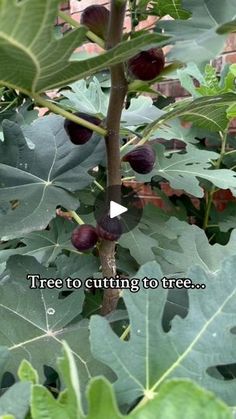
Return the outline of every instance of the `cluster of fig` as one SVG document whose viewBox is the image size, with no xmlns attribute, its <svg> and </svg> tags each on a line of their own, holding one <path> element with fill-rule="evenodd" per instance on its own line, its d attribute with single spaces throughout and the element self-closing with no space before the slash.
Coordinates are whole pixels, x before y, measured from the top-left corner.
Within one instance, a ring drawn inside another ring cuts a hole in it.
<svg viewBox="0 0 236 419">
<path fill-rule="evenodd" d="M 155 79 L 162 71 L 164 67 L 165 63 L 165 59 L 163 51 L 161 48 L 151 48 L 145 51 L 142 51 L 130 59 L 127 64 L 129 74 L 133 77 L 143 81 L 149 81 Z M 80 23 L 85 26 L 91 31 L 104 40 L 106 40 L 108 29 L 110 13 L 108 9 L 102 5 L 91 5 L 84 9 L 81 15 Z"/>
<path fill-rule="evenodd" d="M 142 51 L 127 61 L 128 73 L 133 77 L 145 81 L 149 81 L 155 79 L 162 71 L 164 67 L 165 61 L 163 50 L 160 48 L 152 48 L 146 51 Z M 81 24 L 85 25 L 89 30 L 105 40 L 107 35 L 110 13 L 108 9 L 102 5 L 95 4 L 85 8 L 81 15 Z M 73 144 L 80 145 L 85 144 L 91 137 L 94 131 L 65 118 L 64 127 L 69 137 Z M 75 115 L 93 124 L 98 126 L 101 124 L 101 120 L 97 117 L 80 112 L 76 112 Z M 132 155 L 128 155 L 128 159 L 133 159 Z M 149 152 L 145 151 L 146 155 Z"/>
<path fill-rule="evenodd" d="M 89 224 L 84 224 L 75 228 L 72 234 L 71 240 L 76 249 L 83 252 L 93 248 L 101 238 L 102 239 L 113 241 L 117 241 L 122 233 L 122 229 L 121 224 L 118 218 L 111 219 L 108 214 L 106 215 L 98 222 L 96 228 Z M 127 63 L 128 74 L 134 78 L 145 81 L 149 81 L 155 79 L 163 70 L 165 63 L 165 58 L 162 49 L 158 48 L 152 48 L 146 51 L 142 51 L 130 59 Z M 110 13 L 108 9 L 101 5 L 91 5 L 83 10 L 80 22 L 96 35 L 106 41 L 108 29 Z M 122 158 L 122 161 L 128 162 L 134 171 L 141 174 L 146 174 L 152 171 L 155 163 L 155 152 L 149 144 L 136 147 Z M 65 119 L 64 128 L 73 144 L 80 145 L 87 143 L 93 134 L 92 130 L 76 123 L 68 119 Z M 95 125 L 99 126 L 102 121 L 98 118 L 78 111 L 75 115 Z"/>
<path fill-rule="evenodd" d="M 84 224 L 77 227 L 72 231 L 71 241 L 75 248 L 81 252 L 84 252 L 93 248 L 97 243 L 101 239 L 112 241 L 117 241 L 120 237 L 122 233 L 122 227 L 120 221 L 117 217 L 113 218 L 110 218 L 109 215 L 105 215 L 97 224 L 97 226 L 95 227 L 89 224 Z"/>
</svg>

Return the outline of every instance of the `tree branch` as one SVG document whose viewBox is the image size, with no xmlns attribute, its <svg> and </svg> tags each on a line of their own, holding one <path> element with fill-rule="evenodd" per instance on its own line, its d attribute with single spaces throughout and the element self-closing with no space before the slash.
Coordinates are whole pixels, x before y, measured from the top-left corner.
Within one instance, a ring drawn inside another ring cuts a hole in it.
<svg viewBox="0 0 236 419">
<path fill-rule="evenodd" d="M 119 136 L 121 115 L 127 91 L 127 82 L 125 76 L 123 63 L 111 66 L 111 91 L 106 123 L 107 133 L 105 137 L 107 156 L 107 186 L 117 185 L 121 185 L 120 158 L 120 141 Z M 112 48 L 122 40 L 124 22 L 126 7 L 126 1 L 111 0 L 111 9 L 108 32 L 107 45 L 107 49 Z M 116 273 L 115 252 L 115 242 L 102 240 L 99 250 L 102 268 L 103 276 L 109 278 L 114 277 Z M 119 290 L 109 289 L 104 291 L 103 305 L 100 314 L 105 315 L 114 310 L 117 305 L 119 297 Z"/>
</svg>

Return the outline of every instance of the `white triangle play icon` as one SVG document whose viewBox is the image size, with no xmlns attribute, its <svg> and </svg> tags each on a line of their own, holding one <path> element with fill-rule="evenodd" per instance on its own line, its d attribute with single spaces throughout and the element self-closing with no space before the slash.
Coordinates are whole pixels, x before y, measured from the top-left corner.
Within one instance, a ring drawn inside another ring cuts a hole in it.
<svg viewBox="0 0 236 419">
<path fill-rule="evenodd" d="M 110 212 L 109 217 L 112 218 L 116 217 L 128 211 L 129 210 L 125 207 L 113 201 L 110 201 Z"/>
</svg>

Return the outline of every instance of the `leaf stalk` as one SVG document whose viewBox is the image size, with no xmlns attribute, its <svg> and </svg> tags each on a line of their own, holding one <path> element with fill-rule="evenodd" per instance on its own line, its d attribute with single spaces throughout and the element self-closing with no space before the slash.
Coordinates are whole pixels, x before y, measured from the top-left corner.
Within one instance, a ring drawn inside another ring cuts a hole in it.
<svg viewBox="0 0 236 419">
<path fill-rule="evenodd" d="M 43 98 L 40 96 L 36 94 L 32 95 L 32 96 L 36 103 L 41 106 L 47 108 L 54 113 L 58 114 L 65 118 L 70 120 L 91 130 L 103 136 L 107 135 L 106 134 L 106 130 L 100 126 L 98 126 L 77 116 L 76 115 L 65 110 L 60 107 L 54 103 L 48 100 Z"/>
</svg>

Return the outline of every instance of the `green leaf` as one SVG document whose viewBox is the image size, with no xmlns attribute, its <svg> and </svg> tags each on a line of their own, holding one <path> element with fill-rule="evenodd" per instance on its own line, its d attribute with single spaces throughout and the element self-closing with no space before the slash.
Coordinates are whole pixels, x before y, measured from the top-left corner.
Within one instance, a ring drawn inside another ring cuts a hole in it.
<svg viewBox="0 0 236 419">
<path fill-rule="evenodd" d="M 31 362 L 38 372 L 40 378 L 43 382 L 43 364 L 56 369 L 55 360 L 61 351 L 62 341 L 66 340 L 72 349 L 79 371 L 81 386 L 83 390 L 89 378 L 96 374 L 106 374 L 107 368 L 95 361 L 91 355 L 89 341 L 87 320 L 78 321 L 78 317 L 82 311 L 84 300 L 84 289 L 75 290 L 64 298 L 60 298 L 61 291 L 69 290 L 65 285 L 61 288 L 30 289 L 31 280 L 27 280 L 27 274 L 39 274 L 41 278 L 58 278 L 65 279 L 64 274 L 54 268 L 46 268 L 39 264 L 33 257 L 25 256 L 16 256 L 10 258 L 7 264 L 7 270 L 2 276 L 0 284 L 0 313 L 1 319 L 0 328 L 1 344 L 7 346 L 11 356 L 7 370 L 13 373 L 17 372 L 20 362 L 24 359 Z M 70 259 L 68 258 L 63 262 L 69 264 Z"/>
<path fill-rule="evenodd" d="M 67 343 L 63 341 L 64 356 L 58 359 L 58 364 L 64 381 L 67 388 L 67 391 L 60 395 L 59 400 L 62 400 L 64 404 L 67 402 L 69 406 L 73 408 L 74 417 L 81 415 L 82 417 L 81 402 L 81 397 L 80 386 L 77 368 L 73 354 Z"/>
<path fill-rule="evenodd" d="M 122 235 L 119 241 L 119 245 L 129 250 L 131 254 L 140 265 L 153 260 L 157 261 L 160 265 L 165 275 L 175 274 L 177 272 L 182 275 L 186 275 L 189 266 L 198 265 L 210 273 L 215 273 L 221 266 L 225 258 L 235 254 L 236 244 L 236 230 L 232 231 L 230 238 L 227 244 L 223 246 L 217 243 L 211 246 L 204 231 L 198 227 L 179 220 L 175 217 L 168 218 L 168 215 L 161 217 L 158 213 L 158 208 L 154 207 L 150 209 L 146 207 L 139 227 L 126 234 Z M 234 226 L 236 227 L 234 218 Z"/>
<path fill-rule="evenodd" d="M 159 239 L 160 235 L 164 234 L 168 239 L 167 249 L 169 246 L 171 241 L 176 238 L 175 233 L 168 228 L 166 223 L 170 216 L 170 214 L 166 214 L 160 209 L 149 204 L 144 207 L 141 221 L 136 228 L 122 235 L 119 241 L 119 245 L 123 248 L 128 249 L 133 258 L 141 265 L 147 262 L 152 260 L 156 260 L 156 249 L 159 248 Z M 158 237 L 154 236 L 157 231 L 158 233 Z M 120 264 L 123 266 L 123 263 Z"/>
<path fill-rule="evenodd" d="M 145 233 L 141 230 L 140 226 L 138 226 L 131 231 L 122 235 L 119 241 L 119 245 L 124 248 L 129 249 L 131 256 L 141 265 L 148 261 L 155 259 L 155 254 L 152 249 L 157 246 L 156 240 L 151 237 L 151 232 L 149 235 Z"/>
<path fill-rule="evenodd" d="M 137 98 L 133 98 L 128 109 L 124 109 L 122 113 L 121 120 L 121 125 L 126 127 L 129 126 L 137 126 L 151 123 L 158 117 L 160 117 L 165 113 L 153 105 L 152 98 L 141 95 Z"/>
<path fill-rule="evenodd" d="M 9 213 L 0 216 L 0 227 L 2 239 L 6 240 L 10 238 L 21 236 L 32 231 L 44 229 L 55 215 L 56 207 L 60 205 L 70 210 L 75 209 L 80 205 L 74 193 L 91 183 L 93 179 L 87 172 L 103 160 L 105 151 L 104 142 L 100 137 L 95 134 L 88 143 L 81 146 L 75 146 L 69 140 L 63 126 L 64 119 L 55 115 L 38 119 L 30 127 L 24 127 L 22 132 L 20 127 L 12 122 L 4 121 L 4 142 L 0 144 L 1 201 L 19 200 L 17 207 Z M 32 141 L 34 148 L 28 148 L 26 141 L 26 137 Z"/>
<path fill-rule="evenodd" d="M 216 31 L 221 25 L 229 21 L 236 16 L 236 8 L 234 0 L 216 0 L 213 2 L 210 0 L 200 0 L 196 2 L 195 0 L 183 0 L 182 7 L 191 13 L 191 18 L 185 21 L 175 20 L 162 20 L 157 23 L 156 31 L 164 30 L 165 34 L 172 36 L 171 42 L 174 46 L 167 58 L 171 61 L 176 59 L 188 63 L 193 61 L 197 64 L 201 64 L 215 58 L 223 49 L 226 35 L 219 35 Z"/>
<path fill-rule="evenodd" d="M 208 96 L 213 95 L 213 96 L 221 93 L 225 90 L 220 87 L 220 83 L 218 79 L 216 69 L 209 64 L 207 64 L 205 68 L 205 70 L 204 81 L 200 87 L 196 88 L 196 91 L 202 95 L 203 96 Z"/>
<path fill-rule="evenodd" d="M 42 419 L 46 418 L 55 419 L 73 419 L 75 418 L 82 419 L 81 415 L 73 416 L 71 414 L 71 406 L 65 405 L 63 403 L 59 403 L 48 390 L 44 387 L 40 385 L 34 385 L 32 391 L 32 404 L 31 409 L 32 419 Z"/>
<path fill-rule="evenodd" d="M 206 150 L 199 150 L 189 144 L 186 148 L 187 153 L 176 153 L 169 157 L 165 157 L 164 152 L 164 147 L 159 144 L 155 145 L 157 158 L 156 159 L 156 164 L 152 171 L 147 175 L 136 175 L 136 179 L 141 182 L 147 182 L 154 176 L 160 176 L 168 180 L 173 189 L 185 190 L 188 193 L 197 197 L 203 197 L 204 193 L 202 187 L 200 187 L 198 178 L 207 180 L 222 189 L 230 189 L 235 196 L 236 190 L 236 176 L 234 171 L 227 169 L 212 169 L 211 160 L 217 159 L 218 155 L 214 152 Z"/>
<path fill-rule="evenodd" d="M 171 16 L 174 19 L 187 19 L 191 16 L 191 12 L 190 12 L 182 7 L 183 0 L 167 0 L 169 1 L 163 0 L 159 0 L 157 1 L 150 2 L 153 7 L 151 10 L 150 14 L 155 14 L 160 17 L 167 15 Z"/>
<path fill-rule="evenodd" d="M 1 376 L 4 369 L 6 365 L 9 358 L 9 352 L 6 346 L 4 347 L 5 346 L 0 346 L 0 376 Z"/>
<path fill-rule="evenodd" d="M 51 263 L 55 261 L 59 254 L 64 250 L 68 250 L 78 255 L 78 251 L 72 246 L 71 241 L 71 236 L 72 230 L 76 227 L 76 223 L 71 223 L 56 216 L 51 222 L 49 226 L 49 230 L 37 231 L 25 235 L 22 241 L 25 245 L 22 249 L 22 254 L 30 256 L 34 256 L 38 261 L 47 266 Z M 17 248 L 14 253 L 17 254 Z"/>
<path fill-rule="evenodd" d="M 73 419 L 75 418 L 82 419 L 84 416 L 81 409 L 81 402 L 80 387 L 76 364 L 72 352 L 66 342 L 63 342 L 63 356 L 58 359 L 59 368 L 62 374 L 62 378 L 67 388 L 61 393 L 56 400 L 45 387 L 37 385 L 33 387 L 32 396 L 32 406 L 31 410 L 33 419 L 41 419 L 45 418 L 45 413 L 49 419 Z"/>
<path fill-rule="evenodd" d="M 64 349 L 64 353 L 63 357 L 59 359 L 59 365 L 66 388 L 59 396 L 57 400 L 54 399 L 47 389 L 41 386 L 33 386 L 32 403 L 32 415 L 33 419 L 41 419 L 45 418 L 45 412 L 47 412 L 47 417 L 51 419 L 75 419 L 85 418 L 81 409 L 80 395 L 79 380 L 77 375 L 77 371 L 73 355 L 67 344 L 64 341 L 63 345 Z M 87 392 L 89 405 L 87 419 L 93 419 L 102 417 L 107 418 L 118 419 L 123 417 L 118 411 L 112 385 L 103 377 L 97 377 L 90 380 Z"/>
<path fill-rule="evenodd" d="M 209 224 L 212 225 L 218 226 L 221 231 L 226 232 L 231 229 L 236 229 L 236 211 L 235 202 L 229 202 L 228 201 L 227 206 L 224 210 L 225 211 L 217 211 L 217 209 L 216 208 L 212 208 Z M 231 234 L 234 234 L 233 230 Z"/>
<path fill-rule="evenodd" d="M 210 245 L 207 237 L 204 231 L 195 225 L 190 225 L 185 222 L 182 222 L 173 217 L 165 223 L 166 228 L 172 230 L 175 235 L 176 233 L 177 242 L 179 246 L 179 250 L 172 250 L 170 246 L 164 249 L 162 253 L 158 252 L 160 254 L 171 264 L 174 266 L 176 272 L 182 273 L 186 274 L 189 266 L 200 266 L 207 272 L 214 274 L 219 270 L 222 265 L 224 260 L 228 257 L 236 254 L 236 230 L 232 231 L 230 238 L 227 244 L 223 246 L 217 243 Z"/>
<path fill-rule="evenodd" d="M 200 418 L 205 419 L 232 419 L 232 414 L 228 406 L 218 399 L 210 392 L 204 390 L 191 381 L 185 380 L 171 380 L 161 386 L 160 390 L 153 400 L 148 401 L 145 406 L 139 409 L 134 413 L 131 412 L 130 419 L 141 419 L 145 418 L 152 419 L 156 419 L 158 413 L 158 419 L 181 419 L 185 418 L 198 419 Z"/>
<path fill-rule="evenodd" d="M 114 333 L 105 319 L 99 316 L 93 316 L 90 323 L 92 352 L 96 358 L 110 366 L 117 375 L 117 380 L 114 385 L 118 399 L 121 404 L 130 403 L 143 395 L 149 399 L 160 391 L 160 386 L 169 378 L 187 378 L 195 381 L 213 392 L 231 406 L 235 405 L 235 397 L 236 383 L 233 379 L 225 381 L 220 374 L 216 376 L 210 372 L 213 366 L 231 364 L 236 362 L 235 349 L 236 288 L 235 281 L 236 256 L 226 259 L 220 270 L 211 275 L 198 266 L 194 266 L 187 271 L 187 278 L 191 279 L 193 284 L 205 285 L 205 289 L 197 288 L 188 290 L 189 300 L 189 312 L 184 319 L 176 317 L 172 320 L 170 332 L 166 333 L 163 329 L 162 320 L 168 289 L 162 288 L 161 283 L 157 289 L 141 289 L 137 294 L 126 290 L 122 292 L 129 315 L 131 328 L 129 340 L 124 342 Z M 158 264 L 154 262 L 149 262 L 140 269 L 136 277 L 141 279 L 146 277 L 160 280 L 163 276 Z"/>
<path fill-rule="evenodd" d="M 18 375 L 20 380 L 24 382 L 25 381 L 31 382 L 33 384 L 37 384 L 39 381 L 38 374 L 37 372 L 28 361 L 24 359 L 21 363 L 18 370 Z"/>
<path fill-rule="evenodd" d="M 197 97 L 201 95 L 197 92 L 193 79 L 194 79 L 202 83 L 204 82 L 204 78 L 196 64 L 192 62 L 189 62 L 186 67 L 177 70 L 177 76 L 179 79 L 182 87 L 188 91 L 193 97 Z"/>
<path fill-rule="evenodd" d="M 98 272 L 99 268 L 99 259 L 91 254 L 85 253 L 80 254 L 78 251 L 68 257 L 64 255 L 57 256 L 56 263 L 57 269 L 61 274 L 63 278 L 69 277 L 76 278 L 80 278 L 83 282 L 86 278 L 91 276 L 94 272 Z"/>
<path fill-rule="evenodd" d="M 236 104 L 233 104 L 228 108 L 227 113 L 227 118 L 230 120 L 234 120 L 232 119 L 236 118 Z"/>
<path fill-rule="evenodd" d="M 162 138 L 166 140 L 171 141 L 173 140 L 173 138 L 181 141 L 187 144 L 189 143 L 194 144 L 199 142 L 196 139 L 197 135 L 198 137 L 199 129 L 195 127 L 187 128 L 186 128 L 181 125 L 181 121 L 177 118 L 164 123 L 161 127 L 160 127 L 155 130 L 153 130 L 150 139 Z"/>
<path fill-rule="evenodd" d="M 15 384 L 1 396 L 0 401 L 0 416 L 7 415 L 12 415 L 16 419 L 25 419 L 27 413 L 29 409 L 30 401 L 30 395 L 31 385 L 28 381 Z"/>
<path fill-rule="evenodd" d="M 193 419 L 199 419 L 200 417 L 204 419 L 232 419 L 232 414 L 229 407 L 220 400 L 216 398 L 214 394 L 205 390 L 189 380 L 170 380 L 162 385 L 157 395 L 151 400 L 147 400 L 146 404 L 129 414 L 130 419 L 142 419 L 146 418 L 151 419 L 174 419 L 182 419 L 186 417 Z M 87 419 L 107 418 L 118 419 L 127 417 L 120 414 L 118 410 L 113 389 L 110 383 L 105 378 L 95 378 L 90 381 L 88 392 L 89 405 L 90 407 L 88 414 Z"/>
<path fill-rule="evenodd" d="M 69 222 L 57 216 L 49 225 L 50 229 L 48 230 L 38 231 L 27 234 L 20 241 L 25 245 L 14 248 L 2 249 L 0 247 L 0 262 L 2 267 L 11 255 L 19 254 L 23 255 L 34 256 L 38 261 L 47 266 L 54 261 L 63 250 L 67 250 L 78 255 L 78 252 L 71 243 L 71 235 L 72 231 L 77 225 Z"/>
<path fill-rule="evenodd" d="M 235 32 L 236 30 L 236 19 L 230 21 L 226 23 L 225 23 L 217 28 L 217 33 L 219 34 L 223 34 L 231 32 Z"/>
<path fill-rule="evenodd" d="M 61 92 L 64 97 L 68 99 L 60 102 L 60 103 L 68 105 L 73 106 L 75 110 L 93 115 L 97 114 L 103 116 L 107 114 L 108 105 L 109 101 L 109 95 L 104 93 L 97 78 L 93 77 L 92 81 L 87 85 L 87 80 L 81 80 L 72 84 L 69 86 L 71 90 L 62 90 Z"/>
<path fill-rule="evenodd" d="M 220 80 L 219 80 L 216 69 L 209 64 L 206 65 L 204 75 L 202 75 L 195 63 L 189 63 L 184 69 L 177 70 L 177 74 L 182 86 L 189 91 L 194 98 L 202 96 L 214 96 L 229 92 L 235 92 L 234 83 L 234 77 L 229 68 L 226 75 L 223 73 Z M 198 80 L 200 84 L 200 87 L 196 87 L 194 83 L 193 79 Z"/>
<path fill-rule="evenodd" d="M 95 115 L 96 114 L 104 118 L 107 114 L 109 99 L 109 94 L 105 94 L 101 88 L 97 78 L 94 77 L 92 82 L 90 82 L 88 87 L 86 81 L 82 80 L 73 84 L 70 86 L 72 90 L 66 90 L 61 93 L 69 100 L 62 100 L 60 103 L 74 108 L 77 111 L 84 112 Z M 121 118 L 121 126 L 125 127 L 130 126 L 136 126 L 153 122 L 156 118 L 161 116 L 163 112 L 153 105 L 153 102 L 151 98 L 146 96 L 141 95 L 137 98 L 132 98 L 129 108 L 123 110 Z"/>
<path fill-rule="evenodd" d="M 162 45 L 167 41 L 168 37 L 155 34 L 145 34 L 137 39 L 133 39 L 119 44 L 114 48 L 96 57 L 77 62 L 69 60 L 74 50 L 84 42 L 87 29 L 82 27 L 72 31 L 59 39 L 54 36 L 54 23 L 58 13 L 58 7 L 62 0 L 28 0 L 21 2 L 0 0 L 0 18 L 1 22 L 0 49 L 1 62 L 0 77 L 0 84 L 22 91 L 29 95 L 42 92 L 67 85 L 72 82 L 86 77 L 113 64 L 125 61 L 139 50 L 153 44 Z M 11 70 L 17 67 L 17 71 Z"/>
<path fill-rule="evenodd" d="M 196 98 L 195 100 L 189 99 L 179 102 L 165 109 L 167 111 L 164 116 L 155 121 L 147 128 L 147 132 L 150 132 L 171 119 L 179 117 L 186 121 L 193 122 L 194 125 L 212 131 L 224 131 L 229 123 L 227 112 L 228 108 L 236 102 L 236 94 L 232 93 L 226 93 L 218 96 Z"/>
<path fill-rule="evenodd" d="M 89 406 L 87 419 L 107 418 L 118 419 L 125 417 L 119 413 L 113 389 L 111 384 L 103 377 L 96 377 L 90 381 L 87 393 L 88 395 Z"/>
</svg>

